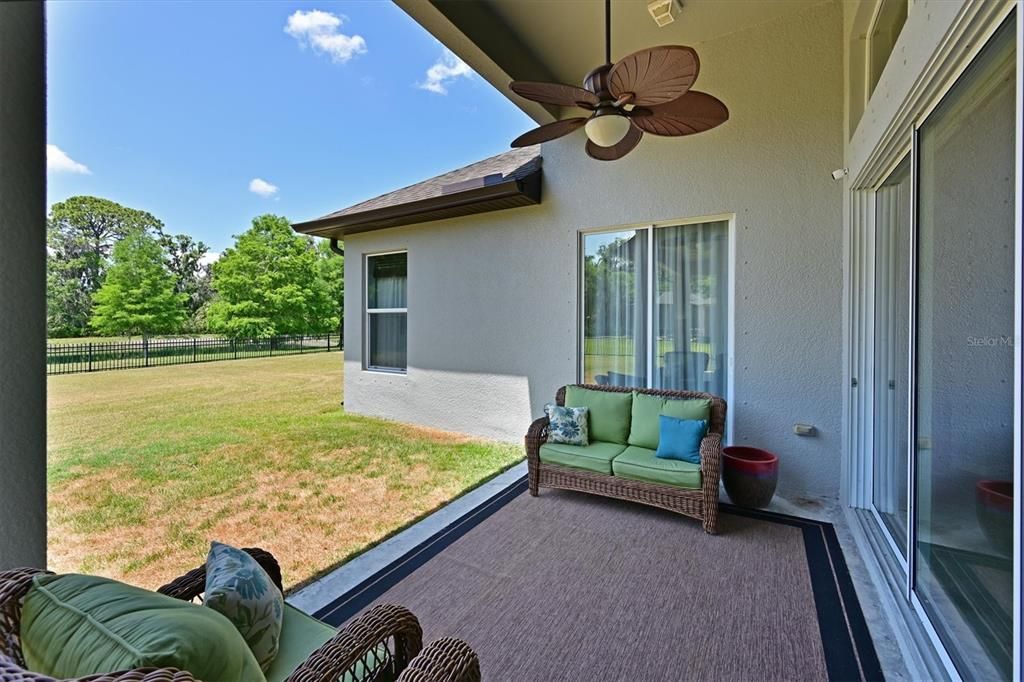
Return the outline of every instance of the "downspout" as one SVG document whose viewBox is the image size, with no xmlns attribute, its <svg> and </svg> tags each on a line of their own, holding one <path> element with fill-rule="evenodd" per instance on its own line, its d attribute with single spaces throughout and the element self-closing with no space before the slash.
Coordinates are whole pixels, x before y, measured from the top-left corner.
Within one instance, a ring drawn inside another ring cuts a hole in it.
<svg viewBox="0 0 1024 682">
<path fill-rule="evenodd" d="M 335 238 L 331 238 L 329 242 L 330 250 L 343 258 L 345 254 L 343 247 L 339 246 L 339 241 Z M 339 346 L 343 351 L 344 347 L 344 320 L 342 315 L 339 320 Z M 344 397 L 342 397 L 341 405 L 344 407 Z"/>
<path fill-rule="evenodd" d="M 329 244 L 330 250 L 340 256 L 344 257 L 345 253 L 343 247 L 339 246 L 339 240 L 335 238 L 331 238 Z M 343 316 L 339 323 L 339 346 L 342 350 L 344 347 L 344 335 Z"/>
</svg>

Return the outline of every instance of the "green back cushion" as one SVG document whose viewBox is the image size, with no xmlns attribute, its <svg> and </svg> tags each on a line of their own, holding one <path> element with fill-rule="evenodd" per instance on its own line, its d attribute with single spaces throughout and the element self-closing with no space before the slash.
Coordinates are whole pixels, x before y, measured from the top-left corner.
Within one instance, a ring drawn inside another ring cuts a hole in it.
<svg viewBox="0 0 1024 682">
<path fill-rule="evenodd" d="M 627 444 L 654 450 L 659 446 L 659 416 L 664 415 L 679 419 L 698 420 L 710 420 L 711 399 L 691 399 L 687 400 L 667 399 L 658 396 L 633 392 L 632 420 Z"/>
<path fill-rule="evenodd" d="M 630 414 L 632 402 L 632 393 L 600 391 L 573 386 L 567 386 L 565 394 L 565 406 L 570 407 L 589 407 L 589 440 L 626 444 L 630 431 Z"/>
<path fill-rule="evenodd" d="M 21 627 L 22 650 L 29 670 L 60 678 L 71 678 L 143 667 L 172 667 L 187 671 L 200 680 L 231 682 L 262 682 L 265 678 L 248 646 L 231 622 L 214 610 L 104 578 L 72 574 L 37 576 L 25 599 Z"/>
</svg>

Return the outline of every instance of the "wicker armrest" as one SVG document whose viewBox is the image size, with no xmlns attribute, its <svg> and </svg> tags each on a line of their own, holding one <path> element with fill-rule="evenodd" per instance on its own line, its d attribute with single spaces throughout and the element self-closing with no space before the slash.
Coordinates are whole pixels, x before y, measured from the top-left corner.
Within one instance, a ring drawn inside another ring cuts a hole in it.
<svg viewBox="0 0 1024 682">
<path fill-rule="evenodd" d="M 158 592 L 186 601 L 192 601 L 204 593 L 206 578 L 206 567 L 205 563 L 201 565 L 158 589 Z M 281 572 L 278 562 L 271 553 L 259 548 L 244 548 L 266 571 L 279 590 L 283 591 Z"/>
<path fill-rule="evenodd" d="M 534 421 L 530 426 L 525 437 L 525 444 L 528 455 L 532 453 L 536 453 L 541 445 L 546 442 L 548 436 L 549 418 L 545 416 Z"/>
<path fill-rule="evenodd" d="M 708 433 L 702 440 L 700 446 L 701 467 L 703 479 L 707 480 L 714 481 L 716 488 L 720 477 L 722 450 L 722 438 L 721 434 L 715 433 Z"/>
<path fill-rule="evenodd" d="M 362 663 L 367 674 L 365 679 L 378 678 L 372 673 L 381 667 L 393 665 L 393 673 L 401 672 L 422 649 L 422 630 L 416 616 L 402 606 L 381 604 L 374 607 L 350 623 L 330 640 L 315 651 L 287 678 L 287 682 L 335 682 L 358 663 Z M 387 643 L 393 639 L 393 647 L 389 647 L 387 655 L 382 655 L 378 645 Z"/>
<path fill-rule="evenodd" d="M 452 638 L 442 638 L 431 643 L 416 657 L 411 662 L 398 678 L 398 682 L 480 682 L 481 674 L 478 656 L 463 640 Z"/>
</svg>

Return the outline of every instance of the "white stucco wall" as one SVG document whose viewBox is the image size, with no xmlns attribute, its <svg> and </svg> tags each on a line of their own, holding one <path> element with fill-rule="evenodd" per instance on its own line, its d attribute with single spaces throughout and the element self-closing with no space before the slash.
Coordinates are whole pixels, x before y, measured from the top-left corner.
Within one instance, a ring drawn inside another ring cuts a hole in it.
<svg viewBox="0 0 1024 682">
<path fill-rule="evenodd" d="M 725 214 L 736 215 L 734 390 L 729 407 L 734 419 L 734 441 L 769 448 L 782 457 L 780 491 L 795 494 L 838 495 L 841 441 L 842 187 L 829 174 L 844 162 L 842 7 L 828 1 L 803 13 L 696 45 L 703 65 L 697 88 L 714 94 L 730 106 L 731 120 L 716 130 L 680 140 L 648 136 L 632 154 L 614 163 L 595 162 L 584 156 L 582 132 L 544 146 L 544 199 L 540 206 L 350 236 L 346 242 L 346 408 L 351 411 L 501 439 L 518 440 L 559 386 L 575 381 L 577 364 L 577 248 L 578 230 Z M 391 249 L 409 249 L 408 376 L 364 372 L 362 368 L 362 254 Z M 796 437 L 791 431 L 797 421 L 817 426 L 817 438 Z"/>
</svg>

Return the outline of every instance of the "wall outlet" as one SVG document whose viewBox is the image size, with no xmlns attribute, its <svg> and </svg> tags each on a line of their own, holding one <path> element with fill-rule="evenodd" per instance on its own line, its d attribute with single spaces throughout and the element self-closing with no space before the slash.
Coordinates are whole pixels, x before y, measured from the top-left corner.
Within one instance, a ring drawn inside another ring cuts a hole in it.
<svg viewBox="0 0 1024 682">
<path fill-rule="evenodd" d="M 817 430 L 815 426 L 808 424 L 796 423 L 793 428 L 794 433 L 799 436 L 817 436 Z"/>
</svg>

